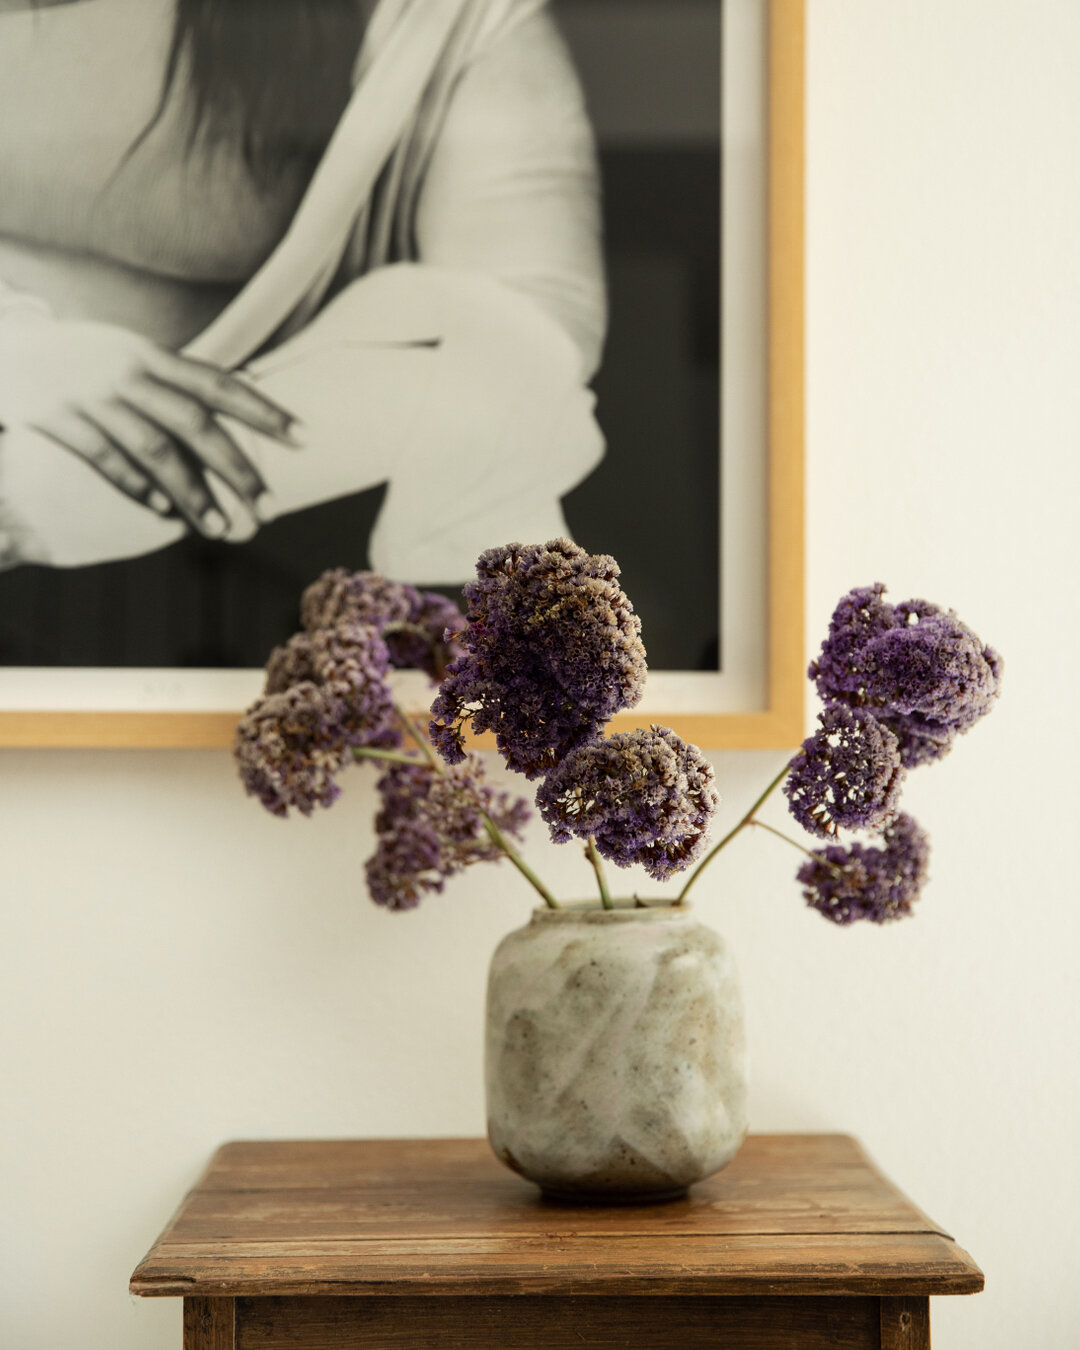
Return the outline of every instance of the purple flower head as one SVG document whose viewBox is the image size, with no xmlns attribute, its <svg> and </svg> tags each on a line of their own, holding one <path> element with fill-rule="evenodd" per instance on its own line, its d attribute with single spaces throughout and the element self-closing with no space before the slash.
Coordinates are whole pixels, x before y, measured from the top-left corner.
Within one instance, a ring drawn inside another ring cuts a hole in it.
<svg viewBox="0 0 1080 1350">
<path fill-rule="evenodd" d="M 263 691 L 265 695 L 281 693 L 297 684 L 318 681 L 312 658 L 311 639 L 307 633 L 301 632 L 291 637 L 288 642 L 273 649 L 266 663 L 266 677 Z"/>
<path fill-rule="evenodd" d="M 589 554 L 565 538 L 527 547 L 515 543 L 486 551 L 477 562 L 478 581 L 463 588 L 468 604 L 467 627 L 461 638 L 464 654 L 449 667 L 433 706 L 430 730 L 434 746 L 450 764 L 464 756 L 464 726 L 471 721 L 475 731 L 493 730 L 507 765 L 531 778 L 545 774 L 571 750 L 595 740 L 607 720 L 617 711 L 635 705 L 643 692 L 646 669 L 639 619 L 617 582 L 619 568 L 611 557 Z"/>
<path fill-rule="evenodd" d="M 335 569 L 324 574 L 304 591 L 301 603 L 301 620 L 308 634 L 347 621 L 369 625 L 378 630 L 387 642 L 390 664 L 397 668 L 420 668 L 436 682 L 460 651 L 448 635 L 463 629 L 466 620 L 456 605 L 438 592 L 421 592 L 409 584 L 391 582 L 376 573 Z"/>
<path fill-rule="evenodd" d="M 415 588 L 387 580 L 375 572 L 351 572 L 341 567 L 326 572 L 303 591 L 300 608 L 302 625 L 309 633 L 345 620 L 368 624 L 380 630 L 390 623 L 407 621 L 414 604 Z"/>
<path fill-rule="evenodd" d="M 416 668 L 424 670 L 435 683 L 441 680 L 448 666 L 463 654 L 455 636 L 465 629 L 465 617 L 454 603 L 437 592 L 414 592 L 414 598 L 407 620 L 387 624 L 384 633 L 392 664 L 397 668 Z"/>
<path fill-rule="evenodd" d="M 241 779 L 248 794 L 256 796 L 270 813 L 284 818 L 292 807 L 309 816 L 315 806 L 329 807 L 341 792 L 334 779 L 344 764 L 346 749 L 340 723 L 346 714 L 342 699 L 332 690 L 307 682 L 257 700 L 240 721 L 233 749 Z"/>
<path fill-rule="evenodd" d="M 503 855 L 486 833 L 481 810 L 486 812 L 502 832 L 519 837 L 530 813 L 525 802 L 497 791 L 483 781 L 483 762 L 475 754 L 443 773 L 419 762 L 414 765 L 392 764 L 377 782 L 383 804 L 376 819 L 377 849 L 365 867 L 369 891 L 375 903 L 394 910 L 415 908 L 425 894 L 442 892 L 445 880 L 475 862 L 495 860 Z"/>
<path fill-rule="evenodd" d="M 926 880 L 929 856 L 929 840 L 924 830 L 907 813 L 900 813 L 884 831 L 882 848 L 855 843 L 848 848 L 833 844 L 814 851 L 812 859 L 803 864 L 797 873 L 807 903 L 835 923 L 845 925 L 864 919 L 879 924 L 911 914 L 911 906 L 917 899 Z"/>
<path fill-rule="evenodd" d="M 342 746 L 395 745 L 401 741 L 388 682 L 389 657 L 386 645 L 375 627 L 355 621 L 345 620 L 313 632 L 296 634 L 287 644 L 274 650 L 267 664 L 266 694 L 273 695 L 303 684 L 314 684 L 332 693 L 340 702 L 339 730 Z"/>
<path fill-rule="evenodd" d="M 594 836 L 598 852 L 622 868 L 638 862 L 657 880 L 664 880 L 696 860 L 706 848 L 708 825 L 719 804 L 712 766 L 699 750 L 665 728 L 655 726 L 617 735 L 573 750 L 549 773 L 537 791 L 536 803 L 556 842 Z"/>
<path fill-rule="evenodd" d="M 1000 692 L 1002 659 L 952 613 L 920 599 L 893 606 L 883 599 L 885 587 L 880 584 L 855 590 L 843 598 L 834 613 L 821 653 L 808 670 L 823 699 L 867 707 L 899 737 L 901 762 L 908 768 L 944 756 L 955 739 L 989 711 Z"/>
<path fill-rule="evenodd" d="M 365 863 L 365 875 L 370 896 L 375 903 L 393 911 L 403 911 L 416 908 L 425 894 L 440 893 L 444 885 L 440 842 L 436 833 L 424 823 L 409 827 L 385 831 L 379 835 L 376 851 Z"/>
<path fill-rule="evenodd" d="M 819 715 L 819 729 L 805 741 L 793 759 L 784 786 L 792 815 L 810 832 L 824 838 L 835 835 L 838 828 L 880 828 L 896 815 L 903 776 L 897 736 L 865 708 L 855 708 L 833 701 Z"/>
</svg>

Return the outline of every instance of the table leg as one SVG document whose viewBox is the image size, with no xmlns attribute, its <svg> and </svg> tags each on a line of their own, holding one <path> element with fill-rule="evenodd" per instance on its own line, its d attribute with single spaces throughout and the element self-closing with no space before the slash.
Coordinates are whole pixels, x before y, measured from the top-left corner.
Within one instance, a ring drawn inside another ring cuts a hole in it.
<svg viewBox="0 0 1080 1350">
<path fill-rule="evenodd" d="M 183 1350 L 235 1350 L 235 1300 L 230 1297 L 185 1297 L 183 1301 Z"/>
<path fill-rule="evenodd" d="M 880 1340 L 881 1350 L 931 1350 L 929 1304 L 928 1297 L 882 1297 L 880 1301 Z"/>
</svg>

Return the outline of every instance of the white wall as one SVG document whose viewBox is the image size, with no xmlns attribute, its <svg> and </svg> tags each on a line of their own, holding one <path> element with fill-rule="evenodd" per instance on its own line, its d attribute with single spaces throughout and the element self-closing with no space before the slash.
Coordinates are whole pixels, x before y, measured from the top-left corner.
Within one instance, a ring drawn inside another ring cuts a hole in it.
<svg viewBox="0 0 1080 1350">
<path fill-rule="evenodd" d="M 885 579 L 895 600 L 918 593 L 952 605 L 1007 657 L 1007 681 L 1001 707 L 944 762 L 913 777 L 906 801 L 934 837 L 933 880 L 914 920 L 885 929 L 837 931 L 800 905 L 788 850 L 766 838 L 742 839 L 700 895 L 703 916 L 730 934 L 741 956 L 752 1027 L 755 1129 L 853 1131 L 912 1196 L 966 1245 L 988 1273 L 984 1295 L 934 1303 L 936 1347 L 1063 1347 L 1077 1343 L 1077 1016 L 1073 969 L 1080 941 L 1075 854 L 1069 845 L 1077 804 L 1075 541 L 1080 206 L 1080 5 L 1060 0 L 809 0 L 809 631 L 816 643 L 836 597 L 853 584 Z M 359 778 L 335 810 L 312 822 L 277 823 L 239 794 L 226 753 L 3 753 L 0 757 L 0 890 L 3 937 L 0 1343 L 15 1350 L 170 1350 L 180 1343 L 176 1302 L 128 1300 L 126 1278 L 214 1146 L 226 1137 L 482 1133 L 480 1026 L 485 963 L 500 934 L 524 919 L 530 903 L 512 875 L 477 870 L 417 915 L 386 916 L 366 901 L 360 870 L 369 845 L 370 800 Z M 732 816 L 782 758 L 763 752 L 718 757 L 720 779 Z M 536 832 L 528 853 L 568 893 L 579 887 L 576 858 L 552 852 Z"/>
</svg>

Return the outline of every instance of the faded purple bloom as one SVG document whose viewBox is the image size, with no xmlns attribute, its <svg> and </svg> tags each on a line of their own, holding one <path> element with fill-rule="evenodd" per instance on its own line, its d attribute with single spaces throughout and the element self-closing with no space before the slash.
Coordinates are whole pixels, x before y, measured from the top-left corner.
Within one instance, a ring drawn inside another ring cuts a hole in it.
<svg viewBox="0 0 1080 1350">
<path fill-rule="evenodd" d="M 373 626 L 353 621 L 340 621 L 333 626 L 295 635 L 287 644 L 274 650 L 267 664 L 266 694 L 271 695 L 302 685 L 314 684 L 332 692 L 340 702 L 339 732 L 342 746 L 397 745 L 401 739 L 392 698 L 386 679 L 390 663 L 386 644 Z"/>
<path fill-rule="evenodd" d="M 398 668 L 417 668 L 425 671 L 433 681 L 438 682 L 452 662 L 463 654 L 454 636 L 465 629 L 465 617 L 454 603 L 438 592 L 414 592 L 414 597 L 407 620 L 388 624 L 383 632 L 392 664 Z"/>
<path fill-rule="evenodd" d="M 963 733 L 989 711 L 999 692 L 1002 669 L 1001 657 L 978 638 L 955 614 L 925 601 L 915 599 L 893 607 L 883 599 L 885 587 L 881 585 L 853 590 L 838 604 L 819 657 L 808 670 L 823 698 L 871 708 L 875 716 L 898 736 L 902 763 L 908 768 L 944 756 L 956 736 Z"/>
<path fill-rule="evenodd" d="M 365 866 L 369 891 L 375 903 L 397 911 L 416 907 L 425 894 L 442 892 L 445 880 L 475 862 L 496 860 L 504 855 L 487 834 L 480 809 L 484 809 L 501 831 L 519 837 L 530 813 L 525 802 L 498 791 L 483 781 L 483 763 L 476 755 L 441 773 L 418 761 L 415 765 L 392 764 L 377 782 L 383 803 L 376 820 L 377 850 Z"/>
<path fill-rule="evenodd" d="M 415 588 L 387 580 L 375 572 L 351 572 L 343 567 L 326 572 L 303 591 L 300 610 L 302 626 L 309 632 L 348 620 L 371 625 L 380 630 L 388 624 L 407 621 L 412 610 L 416 593 Z"/>
<path fill-rule="evenodd" d="M 884 832 L 882 848 L 855 843 L 848 848 L 833 844 L 814 851 L 813 858 L 802 865 L 797 874 L 806 902 L 836 924 L 845 925 L 864 919 L 879 924 L 911 914 L 911 906 L 917 899 L 926 880 L 929 856 L 929 840 L 924 830 L 907 813 L 900 813 Z"/>
<path fill-rule="evenodd" d="M 712 766 L 700 751 L 665 728 L 655 726 L 613 736 L 572 751 L 549 773 L 537 792 L 536 803 L 556 842 L 594 836 L 598 852 L 622 868 L 639 862 L 653 878 L 664 880 L 696 860 L 706 848 L 708 825 L 719 804 Z"/>
<path fill-rule="evenodd" d="M 305 682 L 318 682 L 313 662 L 310 636 L 303 631 L 292 636 L 288 642 L 273 649 L 266 663 L 266 677 L 263 694 L 269 695 L 283 692 L 295 685 Z"/>
<path fill-rule="evenodd" d="M 315 806 L 329 807 L 340 793 L 334 778 L 345 762 L 346 749 L 340 726 L 345 713 L 343 701 L 331 690 L 307 682 L 260 699 L 248 710 L 238 725 L 234 747 L 240 777 L 248 794 L 258 797 L 264 807 L 273 814 L 285 818 L 290 806 L 309 816 Z"/>
<path fill-rule="evenodd" d="M 394 911 L 403 911 L 416 908 L 425 894 L 442 892 L 445 878 L 441 866 L 442 856 L 439 838 L 425 823 L 405 828 L 390 830 L 379 835 L 376 851 L 365 863 L 365 875 L 370 896 L 376 904 Z"/>
<path fill-rule="evenodd" d="M 378 574 L 335 569 L 324 574 L 304 591 L 301 602 L 301 620 L 308 634 L 347 621 L 369 625 L 381 632 L 386 642 L 391 664 L 397 668 L 420 668 L 436 681 L 461 651 L 447 637 L 447 630 L 458 632 L 466 622 L 457 605 L 437 592 L 422 592 L 409 584 L 390 582 Z"/>
<path fill-rule="evenodd" d="M 783 784 L 791 813 L 807 830 L 825 839 L 836 834 L 838 828 L 880 828 L 896 815 L 904 772 L 901 766 L 898 737 L 867 710 L 836 702 L 828 704 L 819 715 L 819 729 L 805 741 L 790 763 L 790 771 Z"/>
<path fill-rule="evenodd" d="M 868 642 L 896 625 L 894 606 L 882 599 L 886 589 L 881 582 L 872 586 L 853 589 L 840 600 L 830 620 L 828 635 L 823 643 L 820 655 L 809 667 L 808 675 L 816 683 L 819 694 L 824 701 L 838 699 L 855 704 L 865 701 L 864 676 L 862 653 Z"/>
<path fill-rule="evenodd" d="M 949 726 L 956 734 L 965 731 L 988 712 L 999 693 L 1002 665 L 1000 656 L 957 618 L 956 614 L 918 599 L 896 606 L 899 625 L 869 643 L 865 653 L 866 693 L 872 704 L 887 706 L 892 714 L 917 715 L 932 725 Z"/>
<path fill-rule="evenodd" d="M 475 731 L 492 730 L 508 765 L 531 779 L 548 772 L 567 752 L 596 739 L 606 721 L 617 711 L 635 705 L 643 692 L 646 668 L 638 618 L 617 582 L 619 566 L 607 555 L 591 556 L 566 538 L 526 547 L 516 543 L 486 551 L 477 562 L 478 581 L 463 588 L 469 608 L 462 644 L 465 653 L 449 667 L 432 709 L 431 736 L 436 748 L 450 764 L 464 756 L 464 727 L 471 721 Z"/>
</svg>

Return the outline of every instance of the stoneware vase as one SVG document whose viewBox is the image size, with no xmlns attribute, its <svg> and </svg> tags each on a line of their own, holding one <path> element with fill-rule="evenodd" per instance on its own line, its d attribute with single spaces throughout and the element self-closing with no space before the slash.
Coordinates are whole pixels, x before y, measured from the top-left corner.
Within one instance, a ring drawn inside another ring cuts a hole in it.
<svg viewBox="0 0 1080 1350">
<path fill-rule="evenodd" d="M 637 908 L 621 903 L 611 910 L 590 908 L 536 909 L 527 925 L 507 935 L 494 953 L 488 983 L 486 1045 L 488 1135 L 495 1154 L 509 1167 L 534 1182 L 551 1198 L 606 1203 L 669 1199 L 725 1166 L 735 1155 L 746 1134 L 746 1053 L 742 1001 L 733 962 L 718 934 L 695 920 L 688 906 Z"/>
</svg>

